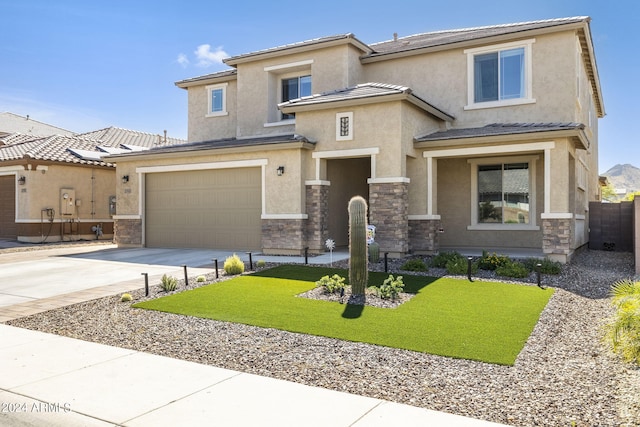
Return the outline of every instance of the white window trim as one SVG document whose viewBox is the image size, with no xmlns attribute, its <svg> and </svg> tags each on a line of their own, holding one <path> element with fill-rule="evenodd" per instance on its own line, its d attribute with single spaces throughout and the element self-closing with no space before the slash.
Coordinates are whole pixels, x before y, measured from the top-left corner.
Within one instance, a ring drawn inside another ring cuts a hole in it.
<svg viewBox="0 0 640 427">
<path fill-rule="evenodd" d="M 215 117 L 224 116 L 228 115 L 226 98 L 227 100 L 227 89 L 228 83 L 220 83 L 222 84 L 209 85 L 205 87 L 207 94 L 207 113 L 205 117 Z M 212 91 L 216 90 L 221 88 L 223 92 L 222 111 L 212 111 Z"/>
<path fill-rule="evenodd" d="M 467 104 L 463 110 L 470 110 L 501 107 L 535 103 L 537 101 L 532 96 L 532 44 L 535 43 L 535 39 L 529 39 L 520 41 L 463 50 L 463 53 L 467 55 L 467 79 L 468 97 Z M 524 48 L 525 56 L 525 95 L 523 98 L 483 102 L 476 103 L 474 100 L 474 91 L 475 87 L 474 78 L 474 57 L 479 54 L 495 52 L 515 48 Z"/>
<path fill-rule="evenodd" d="M 342 113 L 336 113 L 336 141 L 340 141 L 353 140 L 353 112 L 346 112 Z M 341 135 L 341 118 L 348 118 L 348 131 L 347 135 Z"/>
<path fill-rule="evenodd" d="M 471 224 L 467 226 L 467 230 L 522 231 L 536 231 L 540 229 L 536 221 L 536 166 L 536 162 L 539 158 L 538 154 L 530 156 L 480 158 L 474 159 L 470 159 L 467 161 L 471 166 Z M 496 164 L 504 164 L 507 163 L 529 163 L 529 176 L 530 186 L 529 193 L 530 201 L 529 205 L 530 211 L 529 220 L 530 218 L 530 224 L 488 224 L 478 223 L 478 184 L 477 177 L 479 165 Z"/>
<path fill-rule="evenodd" d="M 282 112 L 277 108 L 277 104 L 282 103 L 282 80 L 287 78 L 298 77 L 306 75 L 312 75 L 312 67 L 314 60 L 310 59 L 295 62 L 285 63 L 268 66 L 263 67 L 263 71 L 267 73 L 269 84 L 269 92 L 267 104 L 268 111 L 264 127 L 294 125 L 296 119 L 282 119 Z"/>
</svg>

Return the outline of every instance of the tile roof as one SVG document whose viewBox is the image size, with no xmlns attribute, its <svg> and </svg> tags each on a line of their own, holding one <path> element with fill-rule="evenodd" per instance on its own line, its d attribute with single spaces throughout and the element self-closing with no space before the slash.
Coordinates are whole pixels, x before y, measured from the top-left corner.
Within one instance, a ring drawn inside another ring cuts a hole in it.
<svg viewBox="0 0 640 427">
<path fill-rule="evenodd" d="M 0 146 L 13 144 L 27 141 L 40 138 L 37 136 L 20 133 L 12 133 L 0 138 Z"/>
<path fill-rule="evenodd" d="M 569 24 L 580 23 L 589 21 L 589 17 L 583 16 L 543 20 L 487 26 L 430 32 L 412 35 L 369 45 L 373 51 L 365 57 L 374 57 L 424 48 L 428 48 L 462 42 L 515 33 L 532 30 L 549 28 Z"/>
<path fill-rule="evenodd" d="M 92 156 L 89 158 L 85 156 L 79 156 L 78 153 L 88 152 L 95 153 L 100 153 L 95 141 L 72 136 L 55 135 L 0 147 L 0 162 L 4 161 L 26 159 L 30 159 L 77 164 L 105 166 L 113 167 L 113 164 L 100 160 L 98 156 Z"/>
<path fill-rule="evenodd" d="M 494 123 L 482 127 L 474 128 L 448 129 L 450 130 L 440 131 L 415 138 L 415 142 L 420 142 L 442 140 L 466 138 L 476 138 L 480 137 L 530 133 L 537 132 L 562 131 L 571 130 L 582 130 L 585 126 L 579 123 Z"/>
<path fill-rule="evenodd" d="M 117 147 L 121 145 L 142 147 L 149 148 L 168 145 L 181 144 L 188 141 L 182 139 L 169 137 L 165 139 L 163 135 L 146 133 L 142 132 L 129 130 L 116 127 L 110 127 L 103 129 L 75 135 L 85 139 L 93 140 L 99 142 L 101 146 L 110 147 Z"/>
<path fill-rule="evenodd" d="M 302 136 L 294 134 L 288 134 L 286 135 L 270 136 L 246 138 L 228 138 L 188 143 L 161 147 L 156 147 L 142 152 L 130 153 L 124 153 L 123 156 L 132 156 L 149 155 L 169 153 L 176 153 L 216 149 L 242 147 L 283 144 L 297 142 L 314 144 L 315 143 Z M 119 154 L 113 157 L 121 157 Z"/>
<path fill-rule="evenodd" d="M 364 99 L 394 95 L 399 95 L 403 94 L 416 100 L 424 104 L 431 113 L 434 113 L 444 120 L 453 120 L 453 116 L 441 110 L 414 94 L 410 88 L 403 86 L 372 82 L 360 84 L 355 86 L 299 98 L 288 101 L 277 105 L 281 108 L 309 105 L 315 105 L 342 101 Z"/>
</svg>

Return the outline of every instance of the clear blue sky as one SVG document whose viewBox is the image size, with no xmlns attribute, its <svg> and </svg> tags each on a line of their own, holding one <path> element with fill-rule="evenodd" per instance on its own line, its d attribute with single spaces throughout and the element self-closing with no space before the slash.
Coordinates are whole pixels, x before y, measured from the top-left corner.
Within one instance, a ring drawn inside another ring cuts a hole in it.
<svg viewBox="0 0 640 427">
<path fill-rule="evenodd" d="M 592 19 L 591 27 L 607 116 L 600 120 L 600 173 L 619 163 L 630 163 L 640 167 L 640 139 L 638 135 L 640 87 L 640 60 L 637 29 L 640 7 L 634 0 L 538 0 L 534 2 L 497 0 L 411 1 L 376 1 L 322 0 L 307 2 L 283 0 L 276 2 L 254 0 L 219 1 L 53 0 L 0 0 L 2 27 L 0 34 L 0 111 L 8 111 L 78 132 L 113 126 L 159 134 L 166 129 L 171 136 L 187 138 L 187 92 L 173 85 L 176 81 L 226 69 L 220 58 L 324 36 L 351 32 L 366 44 L 391 39 L 395 31 L 401 36 L 430 31 L 563 17 L 589 15 Z"/>
</svg>

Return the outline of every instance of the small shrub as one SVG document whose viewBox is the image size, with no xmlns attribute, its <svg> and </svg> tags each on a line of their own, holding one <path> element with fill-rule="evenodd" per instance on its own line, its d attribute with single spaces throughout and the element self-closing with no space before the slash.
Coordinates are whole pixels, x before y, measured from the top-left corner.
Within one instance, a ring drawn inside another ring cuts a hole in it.
<svg viewBox="0 0 640 427">
<path fill-rule="evenodd" d="M 464 275 L 468 274 L 468 259 L 460 255 L 458 257 L 450 259 L 445 266 L 448 273 L 454 275 Z M 478 270 L 478 262 L 472 262 L 471 269 L 471 274 L 476 274 Z"/>
<path fill-rule="evenodd" d="M 121 299 L 122 302 L 127 302 L 132 300 L 132 298 L 131 294 L 127 293 L 123 293 L 125 294 L 122 294 Z"/>
<path fill-rule="evenodd" d="M 258 260 L 256 264 L 256 265 L 258 268 L 262 268 L 265 267 L 266 263 L 266 261 L 262 260 Z"/>
<path fill-rule="evenodd" d="M 345 288 L 345 278 L 335 274 L 330 277 L 327 275 L 323 276 L 320 280 L 316 282 L 316 287 L 323 287 L 326 293 L 336 293 L 340 291 Z"/>
<path fill-rule="evenodd" d="M 448 262 L 452 260 L 456 260 L 460 258 L 465 258 L 461 254 L 455 251 L 450 252 L 442 252 L 433 257 L 430 262 L 431 266 L 437 268 L 445 268 Z"/>
<path fill-rule="evenodd" d="M 423 260 L 415 258 L 416 259 L 411 259 L 405 262 L 400 268 L 402 270 L 411 271 L 424 272 L 428 270 L 427 266 L 426 265 Z"/>
<path fill-rule="evenodd" d="M 244 263 L 237 254 L 233 254 L 233 255 L 227 258 L 224 263 L 223 268 L 227 275 L 232 275 L 243 274 L 245 267 Z"/>
<path fill-rule="evenodd" d="M 497 255 L 496 253 L 490 254 L 484 250 L 482 256 L 478 262 L 478 267 L 483 270 L 488 270 L 493 271 L 500 267 L 504 266 L 511 261 L 509 257 L 505 255 Z"/>
<path fill-rule="evenodd" d="M 633 363 L 640 366 L 640 282 L 632 279 L 622 279 L 613 284 L 611 291 L 611 302 L 615 309 L 615 312 L 606 325 L 606 341 L 613 352 L 621 356 L 626 362 Z"/>
<path fill-rule="evenodd" d="M 395 300 L 398 296 L 404 289 L 403 276 L 398 276 L 394 279 L 393 275 L 389 275 L 389 277 L 383 281 L 383 284 L 379 287 L 372 287 L 372 288 L 380 298 L 387 299 L 391 299 Z"/>
<path fill-rule="evenodd" d="M 170 292 L 176 290 L 177 286 L 177 278 L 164 274 L 161 279 L 161 289 L 166 292 Z"/>
<path fill-rule="evenodd" d="M 504 265 L 499 267 L 495 270 L 497 275 L 506 277 L 517 278 L 523 278 L 529 276 L 530 272 L 523 263 L 516 261 L 511 261 Z"/>
<path fill-rule="evenodd" d="M 536 271 L 536 266 L 539 262 L 541 265 L 540 271 L 544 274 L 550 274 L 555 275 L 560 274 L 563 265 L 559 262 L 551 260 L 547 258 L 542 259 L 538 258 L 527 258 L 522 262 L 529 271 Z"/>
<path fill-rule="evenodd" d="M 196 278 L 196 282 L 201 283 L 201 282 L 205 282 L 206 278 L 205 276 L 201 275 Z"/>
</svg>

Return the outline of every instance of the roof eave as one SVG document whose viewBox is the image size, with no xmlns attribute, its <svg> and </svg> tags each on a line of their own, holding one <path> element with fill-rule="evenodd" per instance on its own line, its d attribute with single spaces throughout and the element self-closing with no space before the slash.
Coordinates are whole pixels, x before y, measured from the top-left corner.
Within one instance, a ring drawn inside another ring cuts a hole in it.
<svg viewBox="0 0 640 427">
<path fill-rule="evenodd" d="M 472 136 L 453 138 L 434 139 L 423 141 L 418 141 L 419 138 L 414 138 L 414 148 L 419 149 L 427 149 L 471 145 L 469 144 L 478 145 L 502 144 L 535 140 L 547 140 L 561 138 L 571 138 L 576 144 L 576 148 L 588 150 L 590 145 L 589 141 L 582 129 L 567 129 L 565 130 L 535 131 L 533 132 L 513 133 L 496 135 Z"/>
<path fill-rule="evenodd" d="M 268 143 L 230 147 L 210 147 L 194 150 L 176 150 L 161 152 L 154 152 L 148 151 L 107 156 L 103 157 L 110 160 L 123 162 L 130 161 L 135 161 L 143 157 L 145 160 L 164 159 L 177 156 L 184 157 L 200 157 L 207 152 L 215 152 L 215 154 L 234 154 L 261 151 L 269 151 L 291 149 L 303 149 L 312 150 L 316 147 L 312 142 L 304 141 L 290 141 L 292 142 L 275 143 Z"/>
<path fill-rule="evenodd" d="M 358 39 L 352 34 L 347 34 L 342 38 L 326 40 L 311 41 L 307 43 L 303 43 L 296 45 L 283 46 L 280 48 L 267 49 L 266 51 L 259 51 L 227 58 L 222 61 L 229 66 L 235 67 L 239 64 L 261 60 L 293 54 L 306 52 L 323 48 L 338 46 L 346 44 L 350 44 L 363 52 L 371 52 L 371 48 L 367 45 Z"/>
<path fill-rule="evenodd" d="M 590 73 L 589 77 L 596 100 L 597 112 L 599 118 L 603 118 L 606 114 L 601 88 L 598 70 L 597 67 L 595 54 L 590 29 L 588 22 L 584 22 L 580 28 L 583 32 L 581 35 L 583 36 L 582 40 L 583 44 L 586 44 L 588 55 L 585 65 Z"/>
<path fill-rule="evenodd" d="M 370 95 L 355 98 L 325 101 L 314 101 L 304 102 L 288 105 L 285 103 L 278 104 L 278 108 L 284 113 L 288 114 L 290 113 L 310 111 L 368 105 L 384 102 L 407 101 L 428 113 L 444 121 L 452 122 L 455 118 L 447 114 L 408 92 L 402 92 L 402 93 Z"/>
<path fill-rule="evenodd" d="M 375 52 L 361 57 L 361 63 L 371 63 L 400 58 L 432 52 L 437 52 L 446 50 L 461 49 L 481 45 L 499 43 L 516 39 L 524 38 L 556 32 L 565 31 L 569 31 L 573 29 L 581 29 L 586 25 L 586 21 L 576 22 L 563 24 L 550 27 L 541 28 L 519 31 L 505 34 L 481 37 L 468 40 L 442 44 L 434 46 L 422 47 L 397 52 L 383 53 L 376 54 Z"/>
<path fill-rule="evenodd" d="M 206 85 L 207 84 L 211 84 L 222 83 L 237 80 L 237 74 L 227 74 L 229 75 L 217 76 L 204 76 L 200 78 L 196 78 L 179 81 L 174 83 L 177 87 L 184 89 L 188 89 L 189 87 Z"/>
</svg>

